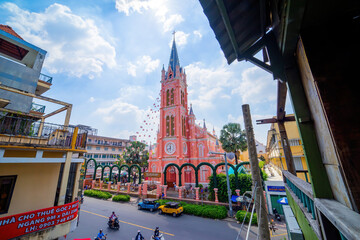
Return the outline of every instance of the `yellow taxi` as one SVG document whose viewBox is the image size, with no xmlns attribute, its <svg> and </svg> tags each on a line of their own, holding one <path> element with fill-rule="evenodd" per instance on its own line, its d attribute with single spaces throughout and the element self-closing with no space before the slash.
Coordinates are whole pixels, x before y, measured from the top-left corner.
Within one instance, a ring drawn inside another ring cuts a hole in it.
<svg viewBox="0 0 360 240">
<path fill-rule="evenodd" d="M 159 214 L 168 213 L 166 214 L 171 214 L 175 217 L 182 214 L 183 212 L 183 208 L 179 203 L 175 202 L 169 202 L 164 205 L 161 205 L 159 208 Z"/>
</svg>

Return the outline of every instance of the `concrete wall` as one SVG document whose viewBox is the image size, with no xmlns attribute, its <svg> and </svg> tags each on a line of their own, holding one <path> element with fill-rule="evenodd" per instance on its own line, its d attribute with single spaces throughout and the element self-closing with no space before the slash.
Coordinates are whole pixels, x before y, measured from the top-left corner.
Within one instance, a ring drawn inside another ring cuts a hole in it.
<svg viewBox="0 0 360 240">
<path fill-rule="evenodd" d="M 1 217 L 12 215 L 53 206 L 55 197 L 56 191 L 60 168 L 60 163 L 19 163 L 15 164 L 3 163 L 0 166 L 0 176 L 13 175 L 18 175 L 10 204 L 8 214 L 2 214 Z"/>
</svg>

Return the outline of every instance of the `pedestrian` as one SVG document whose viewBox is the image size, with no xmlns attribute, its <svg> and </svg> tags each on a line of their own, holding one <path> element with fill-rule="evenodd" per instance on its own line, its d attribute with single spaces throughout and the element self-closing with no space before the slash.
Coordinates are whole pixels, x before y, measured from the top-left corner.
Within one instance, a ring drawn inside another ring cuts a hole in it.
<svg viewBox="0 0 360 240">
<path fill-rule="evenodd" d="M 174 189 L 176 192 L 177 188 L 175 181 L 173 184 L 174 185 Z"/>
<path fill-rule="evenodd" d="M 139 229 L 138 232 L 135 238 L 135 240 L 144 240 L 145 239 L 142 235 Z"/>
<path fill-rule="evenodd" d="M 133 177 L 134 184 L 136 184 L 136 181 L 137 177 L 136 172 Z"/>
<path fill-rule="evenodd" d="M 162 192 L 161 198 L 164 199 L 164 192 Z"/>
</svg>

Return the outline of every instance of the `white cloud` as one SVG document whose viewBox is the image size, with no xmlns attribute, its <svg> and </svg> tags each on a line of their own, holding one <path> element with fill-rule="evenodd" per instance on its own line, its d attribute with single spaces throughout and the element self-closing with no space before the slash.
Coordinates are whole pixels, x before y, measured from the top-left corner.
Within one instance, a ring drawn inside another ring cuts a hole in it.
<svg viewBox="0 0 360 240">
<path fill-rule="evenodd" d="M 134 63 L 129 61 L 127 69 L 128 74 L 135 77 L 136 76 L 138 71 L 142 71 L 146 73 L 150 73 L 157 69 L 160 63 L 160 60 L 158 59 L 152 60 L 150 56 L 145 55 L 141 57 Z"/>
<path fill-rule="evenodd" d="M 89 102 L 93 103 L 94 101 L 95 103 L 95 98 L 94 97 L 90 97 L 89 100 Z"/>
<path fill-rule="evenodd" d="M 120 12 L 124 12 L 128 17 L 130 13 L 135 12 L 142 13 L 142 9 L 143 9 L 147 10 L 149 7 L 150 1 L 134 0 L 116 0 L 115 4 L 115 8 Z"/>
<path fill-rule="evenodd" d="M 187 40 L 190 34 L 185 33 L 182 31 L 176 31 L 175 40 L 176 38 L 176 45 L 179 46 L 183 46 L 187 44 Z M 171 38 L 171 41 L 169 43 L 170 49 L 172 46 L 173 41 Z"/>
<path fill-rule="evenodd" d="M 6 3 L 0 6 L 9 11 L 12 15 L 7 23 L 11 26 L 27 41 L 46 50 L 48 53 L 44 66 L 50 73 L 66 73 L 71 76 L 80 77 L 84 75 L 92 78 L 102 72 L 104 66 L 111 68 L 116 65 L 115 57 L 116 55 L 115 49 L 102 35 L 100 30 L 93 20 L 84 18 L 73 13 L 69 7 L 56 3 L 51 5 L 43 12 L 37 13 L 24 10 L 12 3 Z"/>
<path fill-rule="evenodd" d="M 95 115 L 100 114 L 101 118 L 105 123 L 110 124 L 121 119 L 127 119 L 130 125 L 130 122 L 135 122 L 138 124 L 140 124 L 142 120 L 145 116 L 145 111 L 140 109 L 138 106 L 133 105 L 123 101 L 122 97 L 111 101 L 107 104 L 105 105 L 108 107 L 103 107 L 96 109 L 95 114 L 94 112 Z"/>
<path fill-rule="evenodd" d="M 234 84 L 235 78 L 233 72 L 231 72 L 227 66 L 223 65 L 219 66 L 216 68 L 206 68 L 202 66 L 202 63 L 198 62 L 197 63 L 191 64 L 185 67 L 187 76 L 188 83 L 189 87 L 188 88 L 189 98 L 193 100 L 190 101 L 198 108 L 209 109 L 214 106 L 215 102 L 219 97 L 223 99 L 229 99 L 228 94 L 225 90 L 226 88 L 230 87 Z"/>
<path fill-rule="evenodd" d="M 115 4 L 115 8 L 120 12 L 125 13 L 128 17 L 132 13 L 136 12 L 141 14 L 143 10 L 151 10 L 158 21 L 162 24 L 164 32 L 174 31 L 175 26 L 184 21 L 183 17 L 179 14 L 171 14 L 168 5 L 170 4 L 168 0 L 116 0 Z"/>
<path fill-rule="evenodd" d="M 277 99 L 276 90 L 276 81 L 273 80 L 270 74 L 267 73 L 263 70 L 255 66 L 247 69 L 242 72 L 242 78 L 240 83 L 237 88 L 233 89 L 232 94 L 240 94 L 243 103 L 259 103 L 271 101 L 275 101 Z"/>
<path fill-rule="evenodd" d="M 202 35 L 200 31 L 198 30 L 194 30 L 193 33 L 194 34 L 196 38 L 201 39 L 202 37 Z"/>
</svg>

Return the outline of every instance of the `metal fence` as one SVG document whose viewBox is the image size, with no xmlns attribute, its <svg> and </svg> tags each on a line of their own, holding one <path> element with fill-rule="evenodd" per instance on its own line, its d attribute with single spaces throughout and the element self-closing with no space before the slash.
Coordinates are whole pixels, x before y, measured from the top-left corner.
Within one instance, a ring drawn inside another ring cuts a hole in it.
<svg viewBox="0 0 360 240">
<path fill-rule="evenodd" d="M 75 126 L 67 126 L 43 122 L 30 118 L 23 118 L 4 116 L 0 118 L 0 142 L 5 143 L 11 145 L 36 145 L 58 147 L 67 148 L 71 148 L 71 143 L 75 128 Z M 83 130 L 79 129 L 75 144 L 75 148 L 80 149 L 85 149 L 86 144 L 87 132 Z"/>
<path fill-rule="evenodd" d="M 31 107 L 31 111 L 39 112 L 40 113 L 44 113 L 45 111 L 45 107 L 47 106 L 38 104 L 35 103 L 32 103 Z"/>
<path fill-rule="evenodd" d="M 40 73 L 39 80 L 41 80 L 48 83 L 52 84 L 52 80 L 53 78 L 47 75 Z"/>
</svg>

